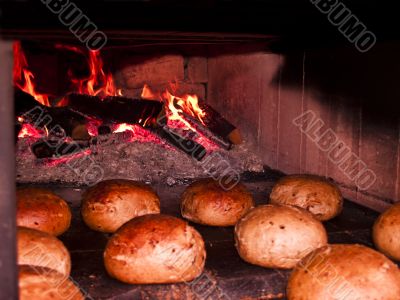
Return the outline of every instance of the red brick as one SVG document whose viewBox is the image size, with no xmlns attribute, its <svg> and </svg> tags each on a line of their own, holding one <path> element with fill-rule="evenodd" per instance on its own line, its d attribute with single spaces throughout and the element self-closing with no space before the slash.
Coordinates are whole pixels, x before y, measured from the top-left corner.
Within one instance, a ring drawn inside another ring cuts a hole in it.
<svg viewBox="0 0 400 300">
<path fill-rule="evenodd" d="M 157 85 L 174 81 L 181 81 L 184 77 L 184 66 L 183 57 L 178 55 L 168 55 L 156 58 L 151 58 L 139 56 L 132 58 L 131 62 L 121 69 L 116 76 L 120 78 L 120 81 L 124 88 L 129 89 L 142 88 L 145 83 L 152 85 Z"/>
</svg>

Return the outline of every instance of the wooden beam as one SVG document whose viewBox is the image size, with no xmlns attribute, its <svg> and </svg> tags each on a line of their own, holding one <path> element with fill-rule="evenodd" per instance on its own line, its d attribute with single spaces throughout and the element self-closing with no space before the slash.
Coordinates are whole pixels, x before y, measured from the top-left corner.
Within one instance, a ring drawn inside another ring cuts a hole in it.
<svg viewBox="0 0 400 300">
<path fill-rule="evenodd" d="M 0 40 L 0 60 L 2 64 L 2 72 L 0 72 L 0 126 L 1 130 L 0 147 L 0 227 L 1 236 L 0 257 L 0 299 L 18 299 L 18 274 L 16 254 L 16 202 L 15 177 L 14 124 L 12 76 L 13 59 L 12 54 L 12 43 Z"/>
</svg>

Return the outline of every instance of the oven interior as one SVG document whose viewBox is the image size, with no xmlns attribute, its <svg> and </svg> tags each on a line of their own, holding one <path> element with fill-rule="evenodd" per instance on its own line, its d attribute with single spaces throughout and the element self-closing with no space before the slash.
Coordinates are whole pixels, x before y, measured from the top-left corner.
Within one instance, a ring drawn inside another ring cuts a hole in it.
<svg viewBox="0 0 400 300">
<path fill-rule="evenodd" d="M 48 187 L 67 200 L 75 214 L 70 230 L 60 237 L 72 255 L 72 277 L 91 298 L 100 299 L 283 299 L 290 271 L 257 267 L 243 262 L 236 253 L 232 228 L 218 228 L 194 225 L 205 239 L 207 251 L 206 271 L 196 282 L 167 285 L 125 285 L 108 277 L 102 263 L 102 254 L 109 235 L 91 231 L 84 224 L 80 215 L 80 198 L 86 188 L 100 180 L 119 178 L 141 181 L 152 186 L 161 198 L 161 212 L 180 217 L 179 198 L 186 186 L 198 178 L 228 175 L 243 182 L 253 194 L 257 204 L 267 204 L 273 184 L 285 174 L 316 174 L 337 182 L 346 199 L 343 214 L 325 224 L 331 243 L 359 243 L 372 247 L 371 228 L 378 214 L 400 200 L 400 132 L 398 79 L 400 75 L 399 43 L 394 35 L 384 36 L 367 52 L 361 53 L 326 20 L 310 3 L 302 4 L 296 19 L 296 8 L 275 4 L 276 13 L 254 14 L 255 6 L 235 7 L 222 14 L 225 3 L 213 1 L 188 7 L 181 3 L 188 13 L 181 14 L 151 0 L 152 14 L 145 3 L 137 3 L 138 18 L 129 23 L 125 4 L 98 3 L 100 7 L 111 9 L 108 18 L 96 17 L 99 25 L 107 24 L 108 43 L 99 51 L 90 51 L 53 19 L 51 30 L 42 30 L 48 11 L 34 7 L 38 18 L 33 22 L 26 5 L 19 6 L 16 21 L 9 16 L 17 11 L 11 1 L 2 20 L 4 25 L 0 49 L 5 62 L 0 91 L 5 101 L 16 108 L 9 121 L 3 118 L 4 126 L 13 127 L 4 131 L 4 148 L 1 158 L 6 161 L 7 146 L 15 160 L 15 178 L 4 177 L 3 184 Z M 147 127 L 153 121 L 159 121 L 160 111 L 147 111 L 131 122 L 124 119 L 125 103 L 103 107 L 105 97 L 149 100 L 151 107 L 155 99 L 162 99 L 162 108 L 167 110 L 165 123 Z M 224 120 L 216 126 L 204 123 L 188 100 L 190 95 Z M 58 111 L 44 110 L 53 117 L 50 123 L 35 125 L 37 115 L 30 114 L 39 103 L 40 108 L 51 106 Z M 371 22 L 371 27 L 379 33 L 384 31 L 371 16 L 373 10 L 356 4 L 354 10 Z M 207 14 L 210 10 L 214 12 L 207 21 L 192 22 L 191 12 Z M 5 218 L 12 224 L 13 205 L 2 204 Z M 80 119 L 74 113 L 82 109 L 98 117 Z M 48 147 L 61 133 L 63 146 Z M 182 119 L 173 114 L 172 108 L 181 109 L 186 117 Z M 244 23 L 252 28 L 245 33 L 239 32 Z M 171 20 L 163 31 L 158 28 L 167 20 Z M 111 17 L 119 7 L 121 18 Z M 88 106 L 73 106 L 77 99 Z M 8 163 L 4 169 L 12 173 L 13 167 Z M 161 130 L 166 123 L 172 131 Z M 11 196 L 15 190 L 5 188 Z M 90 13 L 88 4 L 81 4 Z M 3 268 L 16 269 L 12 264 Z"/>
</svg>

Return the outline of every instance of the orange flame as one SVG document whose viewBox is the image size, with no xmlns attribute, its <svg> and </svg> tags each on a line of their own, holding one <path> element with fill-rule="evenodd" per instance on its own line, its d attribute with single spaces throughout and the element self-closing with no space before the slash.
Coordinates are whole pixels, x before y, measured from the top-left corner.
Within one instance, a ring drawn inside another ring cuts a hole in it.
<svg viewBox="0 0 400 300">
<path fill-rule="evenodd" d="M 166 102 L 168 109 L 168 119 L 171 121 L 177 121 L 181 122 L 188 128 L 195 130 L 182 116 L 183 112 L 197 118 L 203 125 L 204 123 L 205 112 L 200 108 L 197 95 L 193 95 L 187 94 L 180 97 L 174 95 L 170 93 L 168 89 L 167 89 L 162 93 L 152 91 L 149 86 L 145 84 L 142 91 L 141 95 L 142 99 L 155 100 L 159 99 Z M 176 91 L 176 86 L 172 88 Z"/>
<path fill-rule="evenodd" d="M 34 77 L 31 71 L 28 70 L 28 65 L 26 57 L 21 48 L 21 44 L 19 42 L 15 42 L 13 46 L 14 59 L 13 80 L 15 85 L 23 91 L 33 96 L 37 101 L 46 106 L 50 106 L 48 95 L 44 94 L 37 93 L 35 89 L 35 85 L 33 81 Z"/>
<path fill-rule="evenodd" d="M 80 80 L 74 80 L 72 81 L 78 85 L 78 92 L 82 94 L 86 94 L 94 96 L 103 96 L 101 97 L 109 96 L 113 96 L 122 95 L 121 90 L 116 89 L 112 74 L 108 73 L 106 74 L 103 68 L 103 61 L 100 55 L 100 51 L 94 51 L 90 50 L 89 53 L 88 61 L 90 72 L 90 76 L 88 79 Z"/>
<path fill-rule="evenodd" d="M 167 146 L 161 139 L 151 132 L 138 125 L 134 124 L 136 125 L 130 124 L 123 123 L 116 125 L 113 131 L 113 133 L 131 132 L 131 136 L 128 141 L 131 142 L 137 141 L 142 142 L 151 142 L 159 144 L 162 144 L 167 147 Z"/>
<path fill-rule="evenodd" d="M 88 64 L 90 72 L 89 78 L 82 79 L 70 78 L 71 82 L 73 85 L 73 91 L 88 95 L 104 97 L 109 96 L 122 96 L 122 91 L 116 87 L 111 73 L 106 73 L 103 68 L 103 62 L 99 51 L 92 51 L 90 50 L 87 55 Z M 13 74 L 14 84 L 22 90 L 32 96 L 43 105 L 50 106 L 48 95 L 37 93 L 35 89 L 33 73 L 28 68 L 28 63 L 20 43 L 16 42 L 14 45 L 14 69 Z M 56 49 L 65 49 L 86 55 L 85 51 L 77 47 L 65 45 L 57 44 L 55 46 Z M 62 105 L 60 101 L 59 106 Z"/>
<path fill-rule="evenodd" d="M 88 55 L 88 62 L 90 73 L 89 78 L 83 79 L 77 79 L 71 78 L 71 81 L 76 85 L 77 91 L 82 94 L 85 94 L 94 96 L 98 95 L 103 97 L 110 96 L 122 96 L 122 92 L 121 89 L 116 89 L 112 74 L 105 72 L 103 68 L 104 64 L 99 51 L 95 51 L 89 50 Z M 59 44 L 55 44 L 55 48 L 60 49 L 64 49 L 85 55 L 86 55 L 84 51 L 80 48 L 73 46 Z"/>
</svg>

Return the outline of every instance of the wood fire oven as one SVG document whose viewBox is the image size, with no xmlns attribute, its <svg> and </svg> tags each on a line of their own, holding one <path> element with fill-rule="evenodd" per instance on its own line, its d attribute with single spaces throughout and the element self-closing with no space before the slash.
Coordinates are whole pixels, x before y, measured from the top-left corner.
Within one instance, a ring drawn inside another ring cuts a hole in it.
<svg viewBox="0 0 400 300">
<path fill-rule="evenodd" d="M 87 188 L 102 180 L 127 179 L 141 182 L 154 188 L 161 200 L 161 212 L 181 218 L 179 199 L 188 184 L 204 177 L 223 178 L 226 187 L 239 179 L 251 192 L 257 205 L 267 204 L 273 186 L 284 174 L 316 174 L 336 183 L 345 199 L 343 213 L 324 223 L 330 243 L 361 244 L 374 248 L 370 230 L 379 214 L 400 200 L 400 113 L 398 81 L 400 75 L 399 36 L 395 29 L 395 10 L 374 1 L 314 1 L 239 1 L 209 0 L 205 1 L 153 0 L 100 1 L 36 0 L 17 1 L 5 0 L 0 5 L 1 32 L 0 49 L 0 171 L 0 299 L 18 299 L 18 274 L 16 244 L 16 187 L 42 187 L 51 190 L 66 200 L 72 211 L 72 225 L 60 238 L 68 249 L 72 259 L 71 277 L 88 299 L 285 299 L 290 270 L 265 268 L 247 263 L 241 259 L 235 248 L 233 227 L 214 227 L 192 224 L 204 238 L 207 255 L 204 272 L 195 281 L 171 284 L 124 284 L 108 276 L 103 264 L 103 251 L 111 234 L 93 231 L 85 225 L 80 214 L 81 196 Z"/>
</svg>

